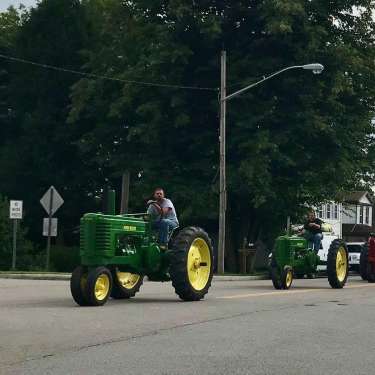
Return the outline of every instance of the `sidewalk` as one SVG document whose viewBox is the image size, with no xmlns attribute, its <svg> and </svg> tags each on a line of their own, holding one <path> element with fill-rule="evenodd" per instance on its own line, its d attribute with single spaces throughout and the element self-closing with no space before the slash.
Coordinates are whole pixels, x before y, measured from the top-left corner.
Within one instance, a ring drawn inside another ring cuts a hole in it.
<svg viewBox="0 0 375 375">
<path fill-rule="evenodd" d="M 0 272 L 0 279 L 11 279 L 46 280 L 70 280 L 71 273 L 35 272 L 16 272 Z M 258 275 L 214 275 L 213 281 L 242 281 L 263 280 L 268 278 L 268 274 L 260 274 Z"/>
</svg>

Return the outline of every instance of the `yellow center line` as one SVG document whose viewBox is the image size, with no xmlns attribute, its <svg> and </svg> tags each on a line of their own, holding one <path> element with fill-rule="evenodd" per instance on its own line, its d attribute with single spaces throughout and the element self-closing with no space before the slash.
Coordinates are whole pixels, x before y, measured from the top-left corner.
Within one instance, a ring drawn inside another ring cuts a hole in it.
<svg viewBox="0 0 375 375">
<path fill-rule="evenodd" d="M 334 288 L 318 288 L 314 289 L 292 290 L 286 290 L 270 292 L 258 293 L 254 293 L 235 295 L 223 296 L 215 297 L 218 299 L 234 299 L 254 297 L 272 296 L 277 295 L 282 295 L 287 296 L 291 294 L 296 294 L 325 291 L 329 291 L 333 289 Z M 361 285 L 353 285 L 344 287 L 344 289 L 362 288 L 369 287 L 375 287 L 375 284 L 365 284 Z"/>
</svg>

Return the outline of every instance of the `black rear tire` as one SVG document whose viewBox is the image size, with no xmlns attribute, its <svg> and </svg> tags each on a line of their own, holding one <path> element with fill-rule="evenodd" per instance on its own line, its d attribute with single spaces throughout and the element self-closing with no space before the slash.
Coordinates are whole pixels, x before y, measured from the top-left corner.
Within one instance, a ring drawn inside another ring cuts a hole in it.
<svg viewBox="0 0 375 375">
<path fill-rule="evenodd" d="M 135 296 L 135 294 L 139 291 L 141 286 L 143 283 L 143 276 L 127 273 L 121 273 L 117 267 L 112 270 L 113 287 L 112 285 L 111 297 L 115 299 L 128 299 Z M 130 278 L 129 282 L 124 281 L 124 277 L 123 279 L 124 274 L 128 274 Z M 136 276 L 140 277 L 136 280 Z M 130 279 L 133 278 L 133 280 Z"/>
<path fill-rule="evenodd" d="M 363 280 L 368 280 L 367 268 L 368 260 L 368 244 L 367 244 L 363 246 L 360 256 L 360 260 L 359 271 L 360 275 Z"/>
<path fill-rule="evenodd" d="M 72 273 L 70 281 L 70 288 L 72 296 L 74 300 L 78 305 L 83 306 L 88 306 L 89 304 L 87 297 L 85 293 L 85 289 L 87 280 L 87 269 L 82 266 L 77 266 Z"/>
<path fill-rule="evenodd" d="M 347 247 L 344 241 L 337 239 L 332 242 L 328 251 L 327 263 L 327 267 L 328 281 L 332 288 L 343 288 L 347 280 L 349 267 L 348 256 L 348 252 Z"/>
<path fill-rule="evenodd" d="M 203 298 L 207 293 L 210 287 L 213 275 L 213 252 L 211 240 L 206 232 L 202 228 L 196 227 L 187 227 L 180 231 L 174 239 L 172 251 L 170 254 L 170 275 L 175 292 L 182 300 L 189 301 L 197 301 Z M 190 264 L 193 253 L 197 263 Z"/>
</svg>

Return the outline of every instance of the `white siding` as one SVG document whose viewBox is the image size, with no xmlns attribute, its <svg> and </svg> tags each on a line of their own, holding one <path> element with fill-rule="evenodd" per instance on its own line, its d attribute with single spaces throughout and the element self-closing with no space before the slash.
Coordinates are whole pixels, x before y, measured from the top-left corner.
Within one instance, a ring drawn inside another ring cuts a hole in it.
<svg viewBox="0 0 375 375">
<path fill-rule="evenodd" d="M 341 222 L 342 210 L 342 205 L 343 204 L 339 203 L 332 202 L 321 205 L 317 207 L 316 212 L 317 217 L 323 220 L 324 222 L 332 225 L 333 233 L 341 238 L 342 230 Z"/>
<path fill-rule="evenodd" d="M 357 210 L 356 205 L 344 205 L 342 211 L 342 223 L 345 224 L 356 224 L 357 222 Z M 359 211 L 358 214 L 359 216 Z"/>
<path fill-rule="evenodd" d="M 372 226 L 372 206 L 370 206 L 369 211 L 369 216 L 370 222 L 369 220 L 369 225 Z"/>
</svg>

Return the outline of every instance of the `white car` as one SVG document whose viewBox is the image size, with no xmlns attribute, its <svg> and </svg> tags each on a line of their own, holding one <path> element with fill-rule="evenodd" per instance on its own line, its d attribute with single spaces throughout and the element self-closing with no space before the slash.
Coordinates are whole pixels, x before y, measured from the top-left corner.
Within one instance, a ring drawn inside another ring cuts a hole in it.
<svg viewBox="0 0 375 375">
<path fill-rule="evenodd" d="M 347 245 L 348 249 L 349 265 L 350 269 L 359 272 L 360 257 L 362 249 L 365 244 L 364 242 L 348 242 Z"/>
</svg>

